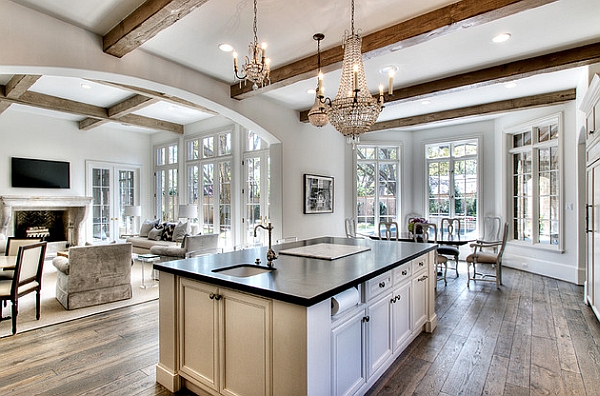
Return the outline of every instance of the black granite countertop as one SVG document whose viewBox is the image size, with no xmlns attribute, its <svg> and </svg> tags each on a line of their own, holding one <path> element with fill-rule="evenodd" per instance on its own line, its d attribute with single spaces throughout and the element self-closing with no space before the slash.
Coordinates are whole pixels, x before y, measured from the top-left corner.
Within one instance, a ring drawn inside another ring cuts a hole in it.
<svg viewBox="0 0 600 396">
<path fill-rule="evenodd" d="M 310 306 L 329 298 L 346 289 L 365 281 L 411 260 L 436 248 L 436 244 L 355 239 L 336 237 L 320 237 L 313 239 L 272 246 L 277 254 L 280 250 L 322 243 L 363 246 L 371 248 L 369 250 L 333 260 L 302 257 L 282 254 L 273 262 L 276 270 L 248 277 L 238 277 L 225 275 L 212 270 L 239 264 L 253 264 L 257 258 L 261 258 L 262 266 L 266 264 L 267 247 L 257 248 L 173 261 L 154 263 L 154 268 L 168 273 L 251 293 L 262 296 L 304 306 Z"/>
</svg>

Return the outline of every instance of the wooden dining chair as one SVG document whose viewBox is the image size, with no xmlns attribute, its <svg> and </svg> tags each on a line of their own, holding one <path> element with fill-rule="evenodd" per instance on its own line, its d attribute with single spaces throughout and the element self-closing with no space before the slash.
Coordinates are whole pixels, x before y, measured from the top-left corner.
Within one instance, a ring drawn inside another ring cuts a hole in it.
<svg viewBox="0 0 600 396">
<path fill-rule="evenodd" d="M 415 242 L 419 242 L 423 243 L 432 242 L 437 244 L 437 225 L 432 223 L 415 223 L 414 228 L 413 239 Z M 448 263 L 447 265 L 448 258 L 436 252 L 437 281 L 443 280 L 445 285 L 447 285 L 447 275 Z M 430 240 L 431 237 L 434 240 Z"/>
<path fill-rule="evenodd" d="M 7 244 L 5 252 L 5 256 L 16 256 L 18 252 L 19 247 L 22 246 L 42 242 L 42 238 L 29 238 L 7 237 Z"/>
<path fill-rule="evenodd" d="M 380 222 L 378 230 L 379 239 L 381 240 L 385 239 L 388 240 L 392 240 L 399 241 L 399 228 L 397 222 Z M 382 233 L 383 230 L 383 235 Z"/>
<path fill-rule="evenodd" d="M 467 286 L 469 287 L 471 280 L 476 281 L 494 281 L 498 290 L 502 284 L 502 257 L 505 249 L 508 236 L 508 224 L 504 222 L 502 237 L 501 241 L 486 242 L 488 241 L 477 241 L 469 245 L 475 250 L 466 258 L 468 269 L 468 279 Z M 495 273 L 493 274 L 477 272 L 477 264 L 490 264 L 495 269 Z M 483 250 L 486 248 L 498 248 L 496 252 Z M 470 272 L 470 267 L 472 267 L 472 275 Z"/>
<path fill-rule="evenodd" d="M 370 238 L 367 235 L 361 234 L 357 231 L 357 225 L 356 218 L 352 217 L 345 219 L 345 230 L 346 236 L 347 238 L 358 239 L 366 239 Z"/>
<path fill-rule="evenodd" d="M 460 240 L 461 226 L 459 218 L 442 218 L 440 224 L 440 245 L 438 248 L 438 254 L 442 255 L 446 257 L 451 256 L 455 262 L 455 267 L 456 277 L 459 277 L 458 267 L 460 251 L 457 246 L 446 245 L 442 242 L 446 239 L 451 240 Z"/>
<path fill-rule="evenodd" d="M 11 314 L 12 324 L 12 335 L 16 334 L 17 329 L 18 299 L 30 293 L 36 292 L 36 321 L 40 318 L 41 293 L 43 266 L 47 242 L 40 242 L 38 243 L 20 246 L 18 250 L 13 278 L 8 280 L 0 280 L 0 301 L 5 302 L 10 301 L 12 304 Z M 0 316 L 0 321 L 9 318 Z"/>
</svg>

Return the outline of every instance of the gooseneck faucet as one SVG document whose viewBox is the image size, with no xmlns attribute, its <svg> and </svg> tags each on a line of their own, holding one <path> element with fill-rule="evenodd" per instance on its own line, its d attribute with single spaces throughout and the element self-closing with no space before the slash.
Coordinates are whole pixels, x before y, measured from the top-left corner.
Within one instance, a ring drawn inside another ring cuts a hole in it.
<svg viewBox="0 0 600 396">
<path fill-rule="evenodd" d="M 273 227 L 270 221 L 266 227 L 264 225 L 260 224 L 256 225 L 254 229 L 254 237 L 257 237 L 257 229 L 260 228 L 264 229 L 268 231 L 268 245 L 267 260 L 267 264 L 269 267 L 273 267 L 273 265 L 272 261 L 276 259 L 278 257 L 272 248 L 272 233 Z"/>
</svg>

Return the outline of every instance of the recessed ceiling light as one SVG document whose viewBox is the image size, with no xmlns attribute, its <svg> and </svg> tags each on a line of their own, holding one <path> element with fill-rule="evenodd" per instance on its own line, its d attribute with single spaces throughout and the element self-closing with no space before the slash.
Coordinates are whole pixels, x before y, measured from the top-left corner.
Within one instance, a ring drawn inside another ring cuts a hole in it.
<svg viewBox="0 0 600 396">
<path fill-rule="evenodd" d="M 225 43 L 223 43 L 219 45 L 219 49 L 224 52 L 229 52 L 233 51 L 233 47 L 229 44 Z"/>
<path fill-rule="evenodd" d="M 429 100 L 424 100 L 420 103 L 423 105 L 427 105 L 431 104 L 431 101 Z"/>
<path fill-rule="evenodd" d="M 509 33 L 501 33 L 497 35 L 491 40 L 495 43 L 500 43 L 508 41 L 511 37 L 511 34 Z"/>
<path fill-rule="evenodd" d="M 505 83 L 505 88 L 509 89 L 517 87 L 518 84 L 515 82 L 511 82 L 506 84 Z"/>
<path fill-rule="evenodd" d="M 80 85 L 82 89 L 91 89 L 91 85 L 90 85 L 86 83 L 83 83 Z"/>
<path fill-rule="evenodd" d="M 311 95 L 315 95 L 316 94 L 316 90 L 314 89 L 309 89 L 308 88 L 307 93 Z"/>
<path fill-rule="evenodd" d="M 399 70 L 399 67 L 394 65 L 387 65 L 389 66 L 382 67 L 379 71 L 380 74 L 388 76 L 390 75 L 390 72 L 394 74 Z"/>
</svg>

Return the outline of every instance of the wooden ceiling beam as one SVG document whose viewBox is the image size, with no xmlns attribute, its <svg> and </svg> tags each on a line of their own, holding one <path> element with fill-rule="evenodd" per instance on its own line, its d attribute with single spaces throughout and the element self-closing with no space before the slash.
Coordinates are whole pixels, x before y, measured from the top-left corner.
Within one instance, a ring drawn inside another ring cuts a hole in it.
<svg viewBox="0 0 600 396">
<path fill-rule="evenodd" d="M 134 95 L 134 96 L 116 104 L 106 109 L 109 118 L 115 120 L 125 115 L 148 106 L 158 101 L 158 100 L 141 95 Z M 104 120 L 93 118 L 87 118 L 79 122 L 79 126 L 81 130 L 89 130 L 109 122 L 109 120 Z"/>
<path fill-rule="evenodd" d="M 386 105 L 394 105 L 412 100 L 416 100 L 443 94 L 462 91 L 485 86 L 502 83 L 539 74 L 559 71 L 581 66 L 589 65 L 600 62 L 600 42 L 566 50 L 517 61 L 501 65 L 473 71 L 445 78 L 411 86 L 396 89 L 393 95 L 386 96 Z M 308 122 L 308 110 L 300 112 L 300 122 Z"/>
<path fill-rule="evenodd" d="M 477 116 L 494 114 L 537 107 L 559 104 L 576 99 L 576 89 L 569 89 L 567 90 L 513 99 L 449 110 L 386 121 L 374 123 L 369 132 L 393 129 L 403 127 L 407 127 L 462 118 L 472 116 Z"/>
<path fill-rule="evenodd" d="M 28 106 L 67 113 L 86 117 L 91 119 L 80 124 L 80 129 L 88 129 L 95 126 L 99 126 L 98 122 L 117 122 L 128 125 L 141 127 L 182 134 L 184 129 L 182 125 L 156 119 L 130 114 L 112 118 L 108 114 L 108 109 L 101 107 L 87 104 L 53 96 L 30 91 L 27 91 L 18 98 L 10 98 L 3 94 L 0 98 L 0 103 L 18 104 Z M 3 91 L 7 92 L 5 86 Z"/>
<path fill-rule="evenodd" d="M 11 98 L 18 98 L 30 88 L 42 75 L 14 75 L 0 91 L 1 95 Z M 0 102 L 0 114 L 1 114 L 10 107 L 11 103 L 7 102 Z"/>
<path fill-rule="evenodd" d="M 484 24 L 511 15 L 557 1 L 558 0 L 463 0 L 370 34 L 363 37 L 362 47 L 363 59 L 367 59 L 383 55 L 407 47 L 423 43 L 455 31 Z M 272 69 L 270 74 L 271 84 L 256 91 L 252 90 L 251 84 L 234 84 L 230 86 L 230 94 L 232 98 L 243 99 L 275 89 L 290 85 L 294 83 L 314 76 L 317 68 L 317 55 L 315 54 L 284 66 Z M 321 52 L 321 64 L 323 72 L 329 72 L 341 67 L 343 52 L 341 45 L 337 46 Z"/>
<path fill-rule="evenodd" d="M 141 5 L 134 11 L 106 34 L 103 37 L 103 51 L 107 53 L 120 58 L 139 47 L 145 42 L 153 37 L 208 1 L 209 0 L 148 0 Z"/>
</svg>

